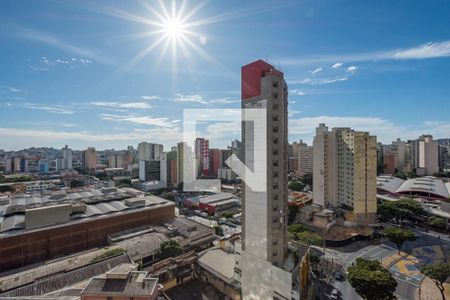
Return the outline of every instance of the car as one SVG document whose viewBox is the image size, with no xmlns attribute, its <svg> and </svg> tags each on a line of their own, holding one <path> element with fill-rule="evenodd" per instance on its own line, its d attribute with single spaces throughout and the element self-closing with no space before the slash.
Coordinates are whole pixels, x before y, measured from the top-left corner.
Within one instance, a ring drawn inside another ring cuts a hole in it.
<svg viewBox="0 0 450 300">
<path fill-rule="evenodd" d="M 343 272 L 337 271 L 336 270 L 333 275 L 336 280 L 341 281 L 345 280 L 345 276 Z"/>
</svg>

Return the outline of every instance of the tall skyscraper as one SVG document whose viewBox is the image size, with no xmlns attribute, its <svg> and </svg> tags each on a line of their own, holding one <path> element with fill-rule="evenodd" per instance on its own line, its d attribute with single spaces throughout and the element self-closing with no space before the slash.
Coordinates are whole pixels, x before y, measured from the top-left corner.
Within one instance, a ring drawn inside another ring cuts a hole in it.
<svg viewBox="0 0 450 300">
<path fill-rule="evenodd" d="M 62 170 L 70 170 L 73 168 L 72 165 L 72 149 L 69 148 L 68 145 L 64 145 L 66 146 L 62 149 Z"/>
<path fill-rule="evenodd" d="M 263 176 L 267 188 L 266 192 L 254 191 L 248 184 L 244 184 L 242 197 L 243 201 L 242 208 L 243 221 L 242 226 L 242 249 L 240 258 L 242 263 L 242 293 L 243 299 L 269 299 L 282 298 L 291 299 L 292 277 L 283 267 L 288 254 L 287 247 L 287 177 L 288 159 L 287 148 L 288 144 L 287 133 L 287 127 L 288 115 L 287 111 L 288 99 L 287 86 L 282 72 L 262 60 L 259 60 L 242 67 L 242 109 L 248 109 L 257 108 L 266 109 L 266 116 L 267 128 L 258 128 L 254 126 L 254 122 L 243 121 L 242 130 L 243 161 L 251 171 L 257 163 L 254 151 L 263 151 L 267 166 L 266 172 Z M 255 140 L 259 135 L 258 130 L 266 130 L 267 149 L 255 149 L 256 145 Z"/>
<path fill-rule="evenodd" d="M 355 131 L 349 128 L 334 128 L 330 132 L 325 124 L 321 124 L 316 129 L 313 145 L 313 199 L 315 203 L 323 207 L 346 207 L 348 212 L 346 220 L 362 225 L 370 224 L 375 222 L 377 205 L 376 192 L 377 145 L 375 136 L 371 136 L 366 132 Z"/>
</svg>

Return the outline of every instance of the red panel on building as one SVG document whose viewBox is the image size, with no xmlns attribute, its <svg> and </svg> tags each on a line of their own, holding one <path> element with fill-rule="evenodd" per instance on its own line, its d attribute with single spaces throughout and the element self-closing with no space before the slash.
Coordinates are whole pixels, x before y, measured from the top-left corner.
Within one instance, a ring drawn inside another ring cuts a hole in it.
<svg viewBox="0 0 450 300">
<path fill-rule="evenodd" d="M 261 83 L 260 78 L 267 74 L 272 74 L 279 77 L 283 77 L 283 73 L 275 69 L 273 66 L 262 60 L 258 60 L 254 62 L 244 66 L 241 69 L 241 99 L 246 99 L 254 97 L 259 96 L 261 92 Z"/>
</svg>

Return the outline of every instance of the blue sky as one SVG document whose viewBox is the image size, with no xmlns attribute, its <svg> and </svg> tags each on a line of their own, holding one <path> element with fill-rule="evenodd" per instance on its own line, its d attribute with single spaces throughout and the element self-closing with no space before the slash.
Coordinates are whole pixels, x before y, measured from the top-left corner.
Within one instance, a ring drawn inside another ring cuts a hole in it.
<svg viewBox="0 0 450 300">
<path fill-rule="evenodd" d="M 98 149 L 122 149 L 143 140 L 162 143 L 167 147 L 182 139 L 182 116 L 184 108 L 240 108 L 240 66 L 261 58 L 281 68 L 289 85 L 290 141 L 301 139 L 311 142 L 315 127 L 323 121 L 330 126 L 348 126 L 376 134 L 380 142 L 388 143 L 397 137 L 411 139 L 427 132 L 438 138 L 450 136 L 449 104 L 450 80 L 450 6 L 448 1 L 244 1 L 175 1 L 175 13 L 185 17 L 183 38 L 177 40 L 163 37 L 166 28 L 159 26 L 167 18 L 159 1 L 26 1 L 2 0 L 0 7 L 0 149 L 12 150 L 35 146 L 61 147 L 66 144 L 77 150 L 93 145 Z M 209 138 L 212 147 L 223 147 L 239 135 L 238 124 L 218 122 L 211 115 L 211 122 L 201 126 L 199 134 Z M 163 1 L 170 18 L 172 1 Z"/>
</svg>

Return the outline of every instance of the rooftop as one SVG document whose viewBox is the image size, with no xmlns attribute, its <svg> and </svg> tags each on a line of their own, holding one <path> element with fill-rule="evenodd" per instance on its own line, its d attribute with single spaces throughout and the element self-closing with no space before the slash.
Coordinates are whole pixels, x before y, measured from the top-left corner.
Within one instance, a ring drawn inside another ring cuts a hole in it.
<svg viewBox="0 0 450 300">
<path fill-rule="evenodd" d="M 412 195 L 419 195 L 424 197 L 442 199 L 448 199 L 450 196 L 450 183 L 444 183 L 442 180 L 435 177 L 429 176 L 405 180 L 393 176 L 387 175 L 377 176 L 377 188 L 385 191 L 392 194 L 405 195 L 411 194 Z"/>
<path fill-rule="evenodd" d="M 115 295 L 138 296 L 146 296 L 155 294 L 158 288 L 158 278 L 151 278 L 147 277 L 148 273 L 144 271 L 132 271 L 128 270 L 122 274 L 125 277 L 115 276 L 111 277 L 111 275 L 115 275 L 114 271 L 118 268 L 116 267 L 111 274 L 109 272 L 101 276 L 93 278 L 82 292 L 81 295 Z"/>
<path fill-rule="evenodd" d="M 25 229 L 25 211 L 37 208 L 52 207 L 63 204 L 71 204 L 71 210 L 69 222 L 75 222 L 97 217 L 130 212 L 139 209 L 150 208 L 166 205 L 173 205 L 171 202 L 159 197 L 151 195 L 146 197 L 141 193 L 133 189 L 125 188 L 117 189 L 110 189 L 94 190 L 78 193 L 72 193 L 68 194 L 59 192 L 53 194 L 49 197 L 11 197 L 7 198 L 6 204 L 0 205 L 0 235 L 10 232 L 11 234 Z M 47 226 L 59 225 L 57 224 L 48 224 Z"/>
<path fill-rule="evenodd" d="M 209 249 L 199 254 L 198 263 L 204 268 L 226 282 L 230 283 L 232 281 L 234 273 L 235 258 L 234 255 L 223 250 L 218 248 L 212 248 L 214 249 Z"/>
</svg>

